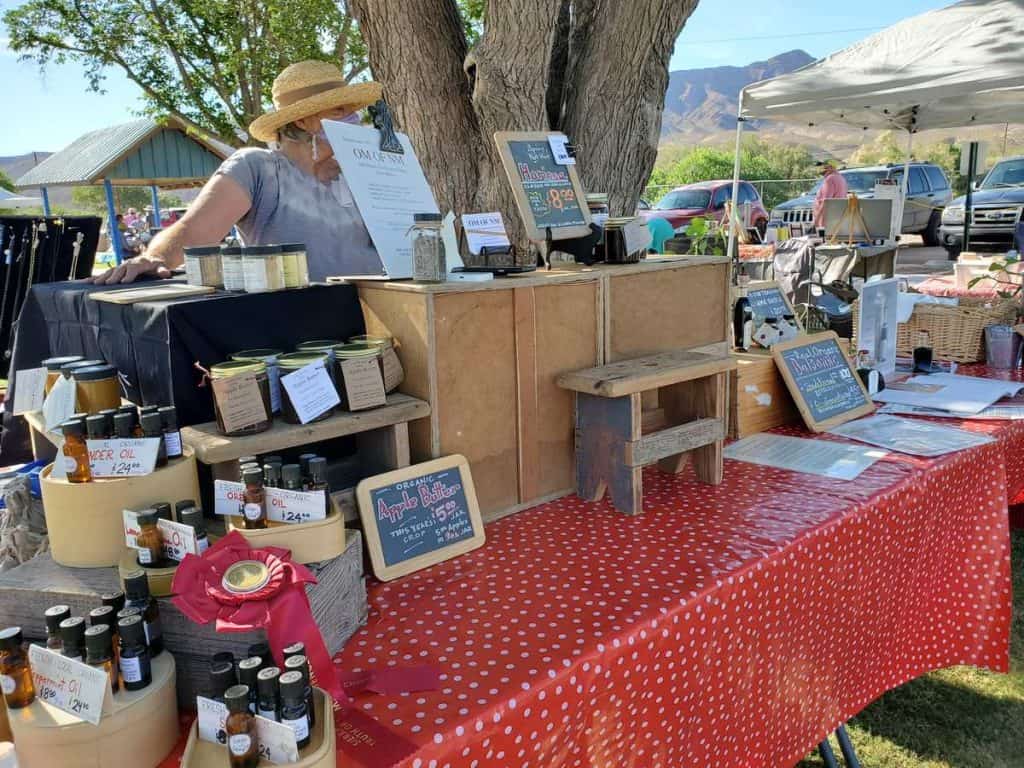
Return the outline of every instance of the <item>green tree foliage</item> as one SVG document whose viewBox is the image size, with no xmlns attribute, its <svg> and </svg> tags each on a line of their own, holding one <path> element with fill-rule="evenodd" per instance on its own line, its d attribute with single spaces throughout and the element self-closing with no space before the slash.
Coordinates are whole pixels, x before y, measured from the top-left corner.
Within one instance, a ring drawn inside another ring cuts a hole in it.
<svg viewBox="0 0 1024 768">
<path fill-rule="evenodd" d="M 2 170 L 0 170 L 0 189 L 4 189 L 10 191 L 15 191 L 14 182 L 8 174 Z"/>
<path fill-rule="evenodd" d="M 82 213 L 99 215 L 105 217 L 107 212 L 106 199 L 103 187 L 97 186 L 81 186 L 73 188 L 71 208 Z M 140 213 L 146 205 L 151 205 L 151 194 L 148 187 L 114 187 L 116 211 L 123 214 L 130 208 L 135 208 Z M 175 206 L 180 208 L 183 204 L 179 196 L 167 193 L 159 193 L 158 197 L 162 212 Z"/>
<path fill-rule="evenodd" d="M 143 92 L 147 113 L 175 115 L 197 130 L 235 146 L 245 143 L 239 134 L 268 106 L 272 79 L 289 63 L 311 58 L 337 61 L 349 81 L 367 75 L 367 53 L 355 21 L 347 14 L 345 0 L 253 0 L 242 3 L 225 0 L 29 0 L 3 14 L 11 49 L 44 69 L 51 63 L 77 62 L 84 67 L 90 90 L 102 92 L 106 70 L 119 67 Z"/>
<path fill-rule="evenodd" d="M 811 183 L 780 180 L 805 179 L 815 176 L 814 161 L 809 149 L 762 141 L 756 137 L 747 137 L 741 147 L 741 178 L 749 180 L 778 180 L 782 182 L 760 185 L 765 205 L 769 210 L 777 204 L 806 191 Z M 648 198 L 652 203 L 671 187 L 702 181 L 718 179 L 731 179 L 733 175 L 734 154 L 731 148 L 706 146 L 684 147 L 666 147 L 659 156 L 658 161 L 648 183 Z"/>
</svg>

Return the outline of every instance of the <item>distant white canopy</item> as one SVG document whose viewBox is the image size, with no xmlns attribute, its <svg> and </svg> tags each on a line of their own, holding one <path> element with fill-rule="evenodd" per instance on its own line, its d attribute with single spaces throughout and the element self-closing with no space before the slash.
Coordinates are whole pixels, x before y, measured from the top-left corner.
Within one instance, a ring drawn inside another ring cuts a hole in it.
<svg viewBox="0 0 1024 768">
<path fill-rule="evenodd" d="M 740 116 L 806 124 L 836 122 L 868 128 L 897 128 L 910 131 L 1024 121 L 1024 0 L 963 0 L 951 6 L 912 17 L 793 73 L 750 85 L 740 93 Z"/>
<path fill-rule="evenodd" d="M 26 196 L 17 195 L 4 189 L 0 188 L 0 208 L 27 208 L 42 207 L 42 199 L 38 197 Z"/>
</svg>

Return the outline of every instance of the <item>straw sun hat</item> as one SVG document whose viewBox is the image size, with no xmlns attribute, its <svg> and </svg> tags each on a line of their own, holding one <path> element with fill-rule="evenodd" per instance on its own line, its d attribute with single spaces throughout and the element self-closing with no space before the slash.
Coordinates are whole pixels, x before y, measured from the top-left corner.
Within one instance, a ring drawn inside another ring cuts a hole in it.
<svg viewBox="0 0 1024 768">
<path fill-rule="evenodd" d="M 250 135 L 260 141 L 269 142 L 276 141 L 278 130 L 296 120 L 340 107 L 359 109 L 374 103 L 383 96 L 381 86 L 374 81 L 348 85 L 345 81 L 339 68 L 335 65 L 324 61 L 309 60 L 290 65 L 277 76 L 272 86 L 272 98 L 275 109 L 257 118 L 249 126 Z"/>
</svg>

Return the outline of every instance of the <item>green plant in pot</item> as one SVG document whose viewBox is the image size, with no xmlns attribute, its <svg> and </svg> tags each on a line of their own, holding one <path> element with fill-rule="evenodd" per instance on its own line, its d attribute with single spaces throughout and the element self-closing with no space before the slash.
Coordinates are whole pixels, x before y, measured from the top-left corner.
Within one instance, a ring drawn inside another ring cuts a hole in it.
<svg viewBox="0 0 1024 768">
<path fill-rule="evenodd" d="M 716 220 L 706 217 L 698 217 L 691 220 L 684 230 L 684 235 L 691 240 L 688 253 L 692 255 L 725 255 L 727 244 L 726 231 Z"/>
<path fill-rule="evenodd" d="M 1021 260 L 1020 256 L 1014 252 L 1001 259 L 994 260 L 990 263 L 987 273 L 973 278 L 967 283 L 971 289 L 983 281 L 990 281 L 996 283 L 996 294 L 1003 298 L 1014 298 L 1018 296 L 1024 287 L 1020 282 L 1008 279 L 1010 275 L 1017 276 L 1020 268 Z"/>
</svg>

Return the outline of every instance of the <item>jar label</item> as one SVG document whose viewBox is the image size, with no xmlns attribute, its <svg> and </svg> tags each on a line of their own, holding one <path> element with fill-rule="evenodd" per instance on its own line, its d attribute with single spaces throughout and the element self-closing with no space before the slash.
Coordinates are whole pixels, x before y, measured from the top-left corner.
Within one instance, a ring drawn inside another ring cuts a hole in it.
<svg viewBox="0 0 1024 768">
<path fill-rule="evenodd" d="M 143 565 L 150 565 L 154 563 L 155 559 L 151 549 L 147 548 L 138 549 L 138 562 Z"/>
<path fill-rule="evenodd" d="M 292 728 L 297 742 L 306 739 L 309 735 L 309 725 L 308 716 L 303 716 L 293 720 L 282 718 L 280 722 Z"/>
<path fill-rule="evenodd" d="M 181 456 L 183 451 L 180 431 L 175 430 L 164 434 L 164 442 L 167 456 L 170 458 L 176 458 Z"/>
<path fill-rule="evenodd" d="M 277 721 L 277 712 L 273 710 L 258 709 L 257 715 L 273 721 Z"/>
<path fill-rule="evenodd" d="M 202 269 L 198 258 L 190 258 L 186 256 L 185 261 L 186 280 L 189 285 L 202 286 Z"/>
<path fill-rule="evenodd" d="M 131 683 L 142 682 L 145 678 L 149 671 L 149 661 L 148 657 L 126 657 L 122 655 L 119 660 L 119 664 L 123 678 L 126 683 Z"/>
<path fill-rule="evenodd" d="M 159 619 L 152 622 L 144 622 L 144 628 L 147 644 L 152 645 L 155 641 L 160 639 L 162 635 L 162 628 Z"/>
<path fill-rule="evenodd" d="M 242 269 L 241 257 L 225 258 L 222 261 L 222 271 L 225 290 L 234 291 L 239 291 L 244 289 L 244 279 Z"/>
<path fill-rule="evenodd" d="M 244 288 L 246 292 L 262 292 L 268 290 L 268 284 L 267 275 L 269 259 L 243 259 L 243 272 Z"/>
<path fill-rule="evenodd" d="M 247 520 L 254 521 L 260 520 L 263 516 L 263 510 L 262 505 L 254 503 L 246 503 L 243 507 L 243 512 L 244 516 Z"/>
<path fill-rule="evenodd" d="M 247 734 L 238 734 L 229 736 L 228 741 L 229 750 L 232 755 L 239 756 L 245 755 L 250 751 L 252 744 L 251 736 Z"/>
<path fill-rule="evenodd" d="M 5 695 L 9 695 L 14 693 L 16 689 L 16 683 L 14 679 L 8 675 L 0 676 L 0 685 L 2 685 L 2 690 Z"/>
</svg>

